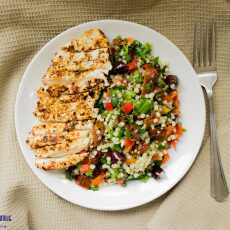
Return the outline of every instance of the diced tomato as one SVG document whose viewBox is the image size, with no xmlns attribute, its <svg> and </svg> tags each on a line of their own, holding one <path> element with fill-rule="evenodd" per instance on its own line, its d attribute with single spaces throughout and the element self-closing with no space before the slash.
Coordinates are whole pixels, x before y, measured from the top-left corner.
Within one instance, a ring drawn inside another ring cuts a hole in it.
<svg viewBox="0 0 230 230">
<path fill-rule="evenodd" d="M 130 139 L 125 139 L 124 144 L 125 148 L 124 149 L 125 152 L 129 152 L 131 150 L 135 143 L 134 140 Z"/>
<path fill-rule="evenodd" d="M 144 153 L 149 147 L 149 144 L 144 143 L 141 147 L 140 152 L 140 153 Z"/>
<path fill-rule="evenodd" d="M 128 69 L 130 72 L 136 70 L 137 68 L 137 60 L 135 57 L 132 61 L 127 64 Z"/>
<path fill-rule="evenodd" d="M 168 153 L 166 153 L 163 157 L 162 164 L 164 164 L 169 161 L 170 157 Z"/>
<path fill-rule="evenodd" d="M 88 164 L 89 162 L 89 158 L 88 157 L 84 159 L 81 161 L 81 164 Z"/>
<path fill-rule="evenodd" d="M 92 178 L 91 185 L 96 186 L 98 186 L 104 182 L 105 174 L 103 173 L 99 175 L 93 179 Z"/>
<path fill-rule="evenodd" d="M 182 136 L 183 132 L 183 129 L 181 125 L 176 125 L 176 139 L 178 139 Z"/>
<path fill-rule="evenodd" d="M 176 139 L 171 141 L 170 140 L 170 145 L 175 149 L 179 139 L 182 135 L 184 131 L 183 132 L 183 127 L 182 126 L 178 124 L 177 126 L 176 124 L 175 130 L 176 128 L 175 136 L 176 134 Z"/>
<path fill-rule="evenodd" d="M 83 173 L 81 174 L 88 172 L 90 169 L 90 165 L 88 164 L 82 164 L 80 167 L 80 173 Z"/>
<path fill-rule="evenodd" d="M 121 109 L 124 113 L 128 113 L 132 112 L 133 108 L 133 104 L 130 102 L 126 102 L 128 103 L 124 103 L 121 108 Z"/>
<path fill-rule="evenodd" d="M 134 145 L 135 141 L 134 143 L 134 140 L 130 139 L 125 139 L 124 145 L 126 146 L 124 147 L 129 147 Z"/>
<path fill-rule="evenodd" d="M 160 160 L 160 158 L 159 154 L 154 154 L 152 158 L 152 160 L 156 161 Z"/>
<path fill-rule="evenodd" d="M 91 183 L 91 179 L 84 175 L 80 175 L 76 177 L 76 183 L 83 187 L 88 189 L 90 187 Z"/>
<path fill-rule="evenodd" d="M 165 129 L 165 134 L 167 138 L 169 136 L 175 133 L 173 132 L 175 131 L 173 126 L 167 126 Z"/>
<path fill-rule="evenodd" d="M 113 106 L 111 102 L 108 102 L 104 104 L 104 108 L 108 111 L 112 111 L 113 110 Z"/>
<path fill-rule="evenodd" d="M 157 73 L 157 70 L 154 68 L 149 64 L 145 64 L 144 63 L 143 68 L 145 72 L 145 74 L 144 75 L 151 78 L 154 78 Z"/>
<path fill-rule="evenodd" d="M 165 95 L 164 100 L 169 101 L 169 102 L 172 101 L 176 101 L 177 99 L 177 91 L 175 90 L 173 91 L 166 96 Z"/>
</svg>

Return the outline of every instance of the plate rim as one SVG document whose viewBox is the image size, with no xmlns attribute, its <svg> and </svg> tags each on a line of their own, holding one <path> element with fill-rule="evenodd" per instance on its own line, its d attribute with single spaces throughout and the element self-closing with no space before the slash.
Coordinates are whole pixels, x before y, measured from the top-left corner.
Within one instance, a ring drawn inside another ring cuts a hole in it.
<svg viewBox="0 0 230 230">
<path fill-rule="evenodd" d="M 199 91 L 202 96 L 200 98 L 202 106 L 202 113 L 201 117 L 203 126 L 201 131 L 202 137 L 197 145 L 197 150 L 193 155 L 192 159 L 187 164 L 183 173 L 178 177 L 176 181 L 169 186 L 164 189 L 159 193 L 150 199 L 143 199 L 138 201 L 133 204 L 127 205 L 122 205 L 114 207 L 108 208 L 108 206 L 104 206 L 96 207 L 92 205 L 84 203 L 79 204 L 74 200 L 69 197 L 65 197 L 62 193 L 54 189 L 54 186 L 50 185 L 47 181 L 43 180 L 42 176 L 37 173 L 32 166 L 29 161 L 26 157 L 24 153 L 24 149 L 19 137 L 19 133 L 18 120 L 17 113 L 20 95 L 23 87 L 23 84 L 25 80 L 30 67 L 35 61 L 40 54 L 45 50 L 48 45 L 61 36 L 63 36 L 63 34 L 75 29 L 81 27 L 96 23 L 124 23 L 128 25 L 132 24 L 134 26 L 138 26 L 144 29 L 152 30 L 160 36 L 167 40 L 167 42 L 178 50 L 183 57 L 186 62 L 191 66 L 191 70 L 195 76 L 197 75 L 195 71 L 190 62 L 180 48 L 175 45 L 175 44 L 162 34 L 156 30 L 152 28 L 138 23 L 125 20 L 107 19 L 97 20 L 85 22 L 75 26 L 69 28 L 63 31 L 46 42 L 35 54 L 27 66 L 20 80 L 19 87 L 18 85 L 17 91 L 14 109 L 14 118 L 17 141 L 19 144 L 21 152 L 25 160 L 31 169 L 34 175 L 39 178 L 39 180 L 55 194 L 63 199 L 68 201 L 79 206 L 95 210 L 108 211 L 126 210 L 140 206 L 155 200 L 170 190 L 179 183 L 190 170 L 200 152 L 204 138 L 206 122 L 206 109 L 204 96 L 201 85 Z M 198 78 L 197 80 L 198 83 L 200 86 Z"/>
</svg>

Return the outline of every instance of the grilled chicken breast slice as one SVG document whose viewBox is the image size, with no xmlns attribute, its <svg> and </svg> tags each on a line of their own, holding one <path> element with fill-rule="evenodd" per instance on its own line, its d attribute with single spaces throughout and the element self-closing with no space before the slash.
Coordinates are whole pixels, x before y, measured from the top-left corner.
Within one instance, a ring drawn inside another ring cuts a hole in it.
<svg viewBox="0 0 230 230">
<path fill-rule="evenodd" d="M 38 102 L 44 103 L 45 101 L 46 103 L 50 102 L 49 104 L 55 103 L 55 102 L 57 99 L 61 101 L 62 102 L 66 102 L 66 103 L 70 102 L 74 102 L 83 100 L 88 101 L 95 103 L 98 99 L 100 95 L 101 89 L 101 87 L 97 87 L 89 89 L 88 91 L 84 91 L 80 93 L 72 94 L 68 94 L 67 91 L 63 90 L 58 91 L 60 87 L 56 87 L 54 86 L 47 89 L 46 89 L 42 87 L 38 89 L 37 93 L 37 97 L 39 98 Z"/>
<path fill-rule="evenodd" d="M 103 48 L 107 48 L 109 47 L 109 43 L 108 40 L 105 35 L 100 29 L 95 28 L 84 32 L 83 35 L 78 38 L 73 40 L 69 43 L 65 45 L 64 49 L 65 49 L 69 51 L 86 51 Z"/>
<path fill-rule="evenodd" d="M 56 158 L 52 158 L 36 159 L 35 162 L 36 167 L 37 167 L 44 170 L 51 170 L 66 169 L 73 165 L 75 165 L 84 159 L 90 153 L 82 151 L 83 152 L 62 157 Z"/>
<path fill-rule="evenodd" d="M 84 150 L 95 147 L 101 139 L 104 132 L 104 127 L 102 122 L 91 120 L 86 121 L 81 121 L 65 123 L 47 123 L 35 125 L 30 132 L 26 142 L 35 152 L 35 156 L 40 158 L 53 157 L 60 157 L 62 156 L 80 152 Z"/>
<path fill-rule="evenodd" d="M 61 49 L 55 56 L 52 61 L 53 66 L 58 66 L 65 69 L 69 71 L 77 71 L 79 72 L 88 70 L 93 69 L 102 69 L 104 73 L 108 74 L 108 72 L 112 67 L 109 58 L 109 52 L 108 48 L 101 48 L 103 49 L 98 49 L 87 52 L 70 52 L 66 50 Z"/>
<path fill-rule="evenodd" d="M 101 140 L 103 132 L 103 127 L 101 123 L 95 122 L 91 120 L 91 121 L 72 123 L 65 124 L 61 123 L 50 123 L 37 125 L 33 127 L 31 132 L 27 140 L 28 145 L 32 148 L 36 157 L 39 158 L 49 158 L 64 157 L 64 156 L 82 152 L 82 151 L 86 151 L 91 148 L 95 147 L 97 143 Z"/>
<path fill-rule="evenodd" d="M 42 88 L 38 90 L 37 95 L 39 99 L 35 110 L 34 114 L 40 121 L 45 122 L 66 122 L 80 120 L 86 120 L 91 119 L 96 117 L 98 109 L 94 108 L 94 105 L 99 96 L 99 89 L 92 92 L 85 92 L 81 94 L 77 95 L 65 95 L 60 94 L 59 97 L 51 97 L 48 91 Z"/>
<path fill-rule="evenodd" d="M 66 122 L 78 120 L 88 120 L 96 117 L 98 110 L 93 107 L 93 103 L 88 101 L 82 100 L 81 100 L 74 102 L 64 103 L 57 99 L 53 99 L 49 101 L 42 101 L 40 100 L 37 105 L 36 112 L 35 110 L 34 114 L 40 121 L 45 122 Z"/>
<path fill-rule="evenodd" d="M 64 140 L 62 143 L 54 145 L 48 145 L 40 148 L 34 149 L 33 148 L 34 153 L 37 158 L 49 158 L 62 157 L 64 156 L 73 154 L 78 153 L 84 150 L 88 149 L 89 146 L 91 142 L 90 132 L 89 130 L 85 130 L 83 131 L 75 131 L 71 134 L 75 137 L 74 138 L 72 141 L 68 140 Z"/>
<path fill-rule="evenodd" d="M 106 77 L 101 69 L 91 70 L 79 73 L 77 72 L 68 71 L 60 68 L 56 66 L 50 66 L 46 75 L 44 76 L 43 81 L 44 85 L 49 86 L 60 86 L 68 88 L 73 91 L 80 92 L 84 91 L 90 87 L 91 85 L 95 86 L 99 83 L 104 82 L 105 85 L 108 85 L 108 81 Z"/>
<path fill-rule="evenodd" d="M 93 128 L 93 122 L 94 121 L 91 120 L 87 121 L 81 121 L 65 123 L 44 123 L 33 126 L 32 130 L 29 134 L 27 141 L 27 144 L 33 149 L 39 148 L 41 147 L 59 144 L 64 143 L 70 143 L 80 136 L 78 132 L 85 131 L 91 131 Z"/>
<path fill-rule="evenodd" d="M 95 90 L 99 90 L 99 91 L 105 87 L 104 80 L 100 79 L 96 79 L 87 83 L 89 84 L 85 87 L 83 87 L 80 89 L 78 85 L 74 83 L 65 86 L 63 85 L 52 85 L 48 87 L 47 88 L 47 92 L 49 92 L 50 96 L 54 97 L 58 97 L 61 95 L 75 95 L 80 94 L 84 92 L 94 92 Z"/>
</svg>

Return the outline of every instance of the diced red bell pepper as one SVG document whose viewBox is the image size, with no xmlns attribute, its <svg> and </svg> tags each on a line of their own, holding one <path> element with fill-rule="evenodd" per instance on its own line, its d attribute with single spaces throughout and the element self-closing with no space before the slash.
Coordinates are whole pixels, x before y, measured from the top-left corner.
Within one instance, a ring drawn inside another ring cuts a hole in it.
<svg viewBox="0 0 230 230">
<path fill-rule="evenodd" d="M 126 102 L 128 103 L 124 103 L 121 108 L 121 109 L 123 112 L 128 114 L 129 113 L 133 111 L 133 104 L 130 102 Z"/>
<path fill-rule="evenodd" d="M 104 108 L 108 111 L 112 111 L 113 110 L 113 106 L 111 102 L 108 102 L 104 104 Z"/>
<path fill-rule="evenodd" d="M 138 63 L 136 58 L 135 57 L 132 61 L 127 64 L 128 70 L 131 72 L 137 69 L 137 63 Z"/>
<path fill-rule="evenodd" d="M 124 144 L 125 148 L 124 151 L 129 152 L 131 150 L 135 143 L 135 141 L 131 139 L 125 139 Z"/>
</svg>

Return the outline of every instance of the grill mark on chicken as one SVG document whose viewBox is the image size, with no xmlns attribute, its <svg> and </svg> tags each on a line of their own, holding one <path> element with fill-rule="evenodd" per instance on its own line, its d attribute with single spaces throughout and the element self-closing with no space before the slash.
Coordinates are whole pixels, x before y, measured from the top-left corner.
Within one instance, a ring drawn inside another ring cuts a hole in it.
<svg viewBox="0 0 230 230">
<path fill-rule="evenodd" d="M 79 100 L 87 100 L 94 101 L 94 103 L 98 100 L 102 87 L 100 86 L 94 87 L 96 88 L 91 88 L 87 91 L 85 91 L 78 93 L 73 94 L 69 94 L 65 91 L 61 89 L 57 86 L 52 86 L 52 88 L 48 88 L 46 89 L 42 87 L 37 91 L 37 95 L 39 99 L 40 100 L 44 100 L 43 98 L 54 101 L 56 99 L 57 99 L 63 102 L 75 102 Z"/>
<path fill-rule="evenodd" d="M 55 97 L 57 97 L 61 95 L 72 95 L 81 93 L 94 90 L 95 89 L 102 89 L 105 87 L 104 80 L 99 79 L 95 79 L 95 80 L 88 82 L 88 86 L 87 86 L 84 88 L 79 88 L 79 86 L 75 83 L 74 82 L 69 85 L 65 86 L 63 85 L 59 85 L 55 84 L 50 86 L 47 88 L 47 92 L 49 92 L 50 96 Z"/>
<path fill-rule="evenodd" d="M 77 95 L 54 97 L 50 97 L 46 91 L 40 90 L 38 92 L 39 100 L 36 108 L 34 114 L 40 121 L 45 122 L 67 122 L 77 120 L 84 120 L 91 119 L 95 117 L 97 113 L 97 109 L 94 108 L 94 104 L 100 92 L 95 93 L 95 97 L 93 98 L 86 94 L 81 95 Z M 87 100 L 83 97 L 86 96 Z"/>
<path fill-rule="evenodd" d="M 90 87 L 91 85 L 95 86 L 97 85 L 97 81 L 98 79 L 106 85 L 108 85 L 108 82 L 102 69 L 90 70 L 78 73 L 79 72 L 68 71 L 63 69 L 59 69 L 59 67 L 51 66 L 48 71 L 46 75 L 43 78 L 43 82 L 45 86 L 59 85 L 64 86 L 71 89 L 72 88 L 79 92 L 83 91 Z"/>
<path fill-rule="evenodd" d="M 64 69 L 70 71 L 82 72 L 90 69 L 93 70 L 97 69 L 101 69 L 107 74 L 109 69 L 111 69 L 111 64 L 109 60 L 109 52 L 108 48 L 101 48 L 103 49 L 99 49 L 87 52 L 71 52 L 64 50 L 63 49 L 58 52 L 52 61 L 52 66 L 58 67 L 60 69 Z"/>
<path fill-rule="evenodd" d="M 66 123 L 50 123 L 40 124 L 33 127 L 28 137 L 27 142 L 30 146 L 33 149 L 40 148 L 46 146 L 54 145 L 62 143 L 70 143 L 72 142 L 79 137 L 79 132 L 86 131 L 91 132 L 93 125 L 94 121 L 92 120 L 91 120 L 83 122 L 81 121 Z"/>
<path fill-rule="evenodd" d="M 64 49 L 67 50 L 71 52 L 75 51 L 86 51 L 98 49 L 103 48 L 107 48 L 109 47 L 109 43 L 104 33 L 99 29 L 91 29 L 89 30 L 84 32 L 82 36 L 77 39 L 72 40 L 72 41 L 64 46 Z"/>
<path fill-rule="evenodd" d="M 62 169 L 66 169 L 73 165 L 75 165 L 84 159 L 90 153 L 86 152 L 80 152 L 82 153 L 73 154 L 71 155 L 58 158 L 46 159 L 48 158 L 42 159 L 36 159 L 35 162 L 36 167 L 37 167 L 44 170 L 53 170 Z"/>
</svg>

